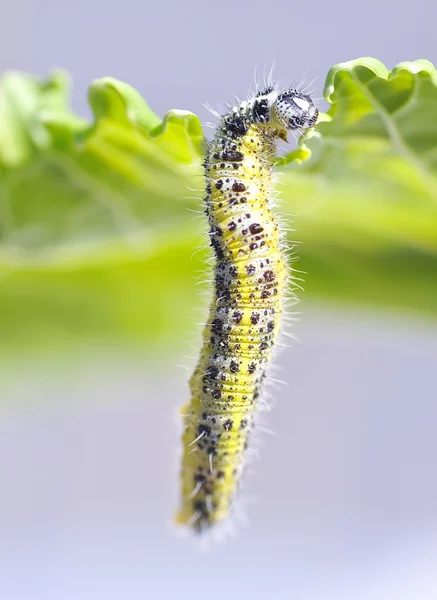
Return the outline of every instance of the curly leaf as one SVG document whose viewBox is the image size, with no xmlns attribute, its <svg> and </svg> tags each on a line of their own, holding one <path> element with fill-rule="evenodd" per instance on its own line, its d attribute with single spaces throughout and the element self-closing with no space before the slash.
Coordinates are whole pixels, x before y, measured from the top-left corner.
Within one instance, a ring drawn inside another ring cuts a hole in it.
<svg viewBox="0 0 437 600">
<path fill-rule="evenodd" d="M 282 162 L 290 164 L 283 178 L 283 194 L 287 201 L 285 207 L 297 217 L 298 237 L 301 242 L 302 268 L 308 272 L 306 290 L 309 294 L 334 296 L 338 299 L 377 303 L 435 313 L 437 309 L 437 280 L 433 275 L 437 267 L 437 70 L 427 61 L 403 62 L 390 72 L 376 59 L 364 58 L 334 66 L 328 74 L 324 94 L 331 106 L 318 126 L 318 131 L 308 140 L 302 139 L 299 150 L 308 160 L 295 166 L 296 151 L 289 154 Z"/>
<path fill-rule="evenodd" d="M 186 197 L 189 193 L 187 188 L 199 171 L 200 159 L 201 128 L 197 117 L 187 112 L 171 110 L 162 123 L 129 85 L 107 78 L 96 82 L 90 87 L 90 97 L 96 120 L 91 124 L 72 119 L 64 103 L 66 97 L 64 85 L 57 85 L 58 102 L 46 102 L 46 90 L 55 87 L 56 79 L 39 85 L 40 99 L 29 104 L 25 119 L 19 120 L 23 139 L 29 139 L 36 126 L 42 140 L 39 146 L 32 145 L 32 160 L 29 147 L 20 146 L 20 164 L 15 160 L 14 169 L 7 168 L 0 180 L 0 259 L 6 266 L 9 261 L 40 262 L 57 256 L 76 252 L 82 254 L 111 240 L 127 240 L 136 239 L 160 228 L 167 229 L 186 212 Z M 14 74 L 14 78 L 21 81 L 21 86 L 37 90 L 37 84 L 30 76 Z M 0 140 L 0 146 L 7 146 L 6 141 Z"/>
<path fill-rule="evenodd" d="M 147 105 L 139 93 L 132 87 L 125 83 L 109 77 L 105 77 L 93 82 L 89 91 L 89 101 L 97 122 L 103 118 L 108 118 L 125 123 L 130 122 L 143 128 L 148 131 L 159 124 L 160 120 Z"/>
<path fill-rule="evenodd" d="M 65 74 L 57 73 L 45 83 L 25 74 L 10 73 L 0 83 L 0 353 L 10 355 L 12 349 L 53 355 L 53 347 L 76 348 L 110 342 L 146 343 L 155 350 L 158 344 L 168 352 L 170 341 L 188 332 L 192 307 L 200 303 L 194 275 L 203 267 L 205 255 L 193 252 L 201 244 L 200 231 L 189 209 L 201 210 L 203 135 L 197 116 L 185 111 L 170 111 L 161 122 L 133 88 L 112 78 L 102 78 L 91 85 L 89 96 L 95 119 L 91 124 L 76 116 L 67 108 L 68 84 Z M 282 208 L 295 216 L 301 268 L 307 272 L 305 298 L 333 296 L 336 300 L 370 302 L 436 314 L 437 220 L 436 150 L 437 140 L 437 81 L 435 68 L 426 61 L 399 64 L 391 73 L 378 60 L 366 58 L 338 65 L 329 72 L 324 95 L 331 106 L 312 137 L 307 136 L 293 152 L 278 161 L 282 166 Z"/>
</svg>

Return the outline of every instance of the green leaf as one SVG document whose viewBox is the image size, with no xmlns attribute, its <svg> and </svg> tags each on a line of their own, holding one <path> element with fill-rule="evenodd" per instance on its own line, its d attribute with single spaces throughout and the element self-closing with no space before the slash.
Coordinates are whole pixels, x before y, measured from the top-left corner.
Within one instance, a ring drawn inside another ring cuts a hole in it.
<svg viewBox="0 0 437 600">
<path fill-rule="evenodd" d="M 282 164 L 290 163 L 282 181 L 286 210 L 296 215 L 297 235 L 301 242 L 301 268 L 306 271 L 306 292 L 317 297 L 331 296 L 337 300 L 346 301 L 370 302 L 395 308 L 413 309 L 435 315 L 437 311 L 437 219 L 437 73 L 432 64 L 424 60 L 400 63 L 391 73 L 376 59 L 365 58 L 333 66 L 328 74 L 324 94 L 331 107 L 321 120 L 316 133 L 309 140 L 302 139 L 298 150 L 281 159 Z M 296 158 L 302 155 L 309 160 L 295 165 Z"/>
<path fill-rule="evenodd" d="M 172 110 L 160 121 L 133 88 L 112 78 L 99 79 L 90 86 L 89 97 L 95 120 L 89 124 L 68 109 L 68 78 L 60 71 L 44 82 L 22 73 L 9 73 L 0 82 L 0 356 L 14 356 L 14 352 L 53 356 L 55 350 L 82 351 L 103 344 L 126 343 L 168 351 L 178 338 L 194 338 L 192 319 L 199 302 L 198 274 L 205 267 L 205 251 L 195 252 L 207 242 L 201 238 L 206 226 L 201 209 L 204 186 L 201 164 L 205 142 L 198 118 L 188 111 Z M 299 147 L 280 160 L 282 209 L 297 230 L 289 238 L 299 240 L 299 269 L 305 271 L 305 299 L 331 298 L 337 302 L 360 302 L 437 315 L 437 77 L 435 68 L 425 60 L 399 64 L 391 73 L 378 60 L 366 58 L 334 66 L 327 76 L 325 96 L 330 106 L 314 134 L 300 141 Z M 192 210 L 200 212 L 201 218 L 195 221 Z"/>
<path fill-rule="evenodd" d="M 146 131 L 149 131 L 160 124 L 160 120 L 147 105 L 139 93 L 132 87 L 125 83 L 109 77 L 105 77 L 93 82 L 89 91 L 89 101 L 97 121 L 103 118 L 110 118 L 116 121 L 128 123 L 129 122 L 142 128 Z"/>
<path fill-rule="evenodd" d="M 11 71 L 4 74 L 0 80 L 0 174 L 5 168 L 19 166 L 32 157 L 39 150 L 50 146 L 50 136 L 42 122 L 42 115 L 56 114 L 61 115 L 63 120 L 68 122 L 71 128 L 75 127 L 83 121 L 69 112 L 66 103 L 69 90 L 69 77 L 64 71 L 55 71 L 47 82 L 40 82 L 34 77 Z"/>
<path fill-rule="evenodd" d="M 45 103 L 42 111 L 35 102 L 33 112 L 21 126 L 26 131 L 28 121 L 36 122 L 45 136 L 44 146 L 18 168 L 6 169 L 0 181 L 0 259 L 6 265 L 19 259 L 23 264 L 39 262 L 77 253 L 81 255 L 110 242 L 130 241 L 135 245 L 138 238 L 175 226 L 195 202 L 186 200 L 189 185 L 200 174 L 201 128 L 197 117 L 185 111 L 171 111 L 161 123 L 130 86 L 111 80 L 99 80 L 91 86 L 90 96 L 96 118 L 92 124 L 72 120 L 67 110 L 62 110 L 53 103 L 49 110 Z M 39 85 L 44 90 L 51 82 Z M 27 86 L 29 77 L 21 76 Z M 58 92 L 64 96 L 64 89 L 60 87 Z"/>
<path fill-rule="evenodd" d="M 93 124 L 72 116 L 67 106 L 66 79 L 58 73 L 47 82 L 39 82 L 32 76 L 16 73 L 7 77 L 0 91 L 0 97 L 6 99 L 6 122 L 13 126 L 0 131 L 0 147 L 6 152 L 0 183 L 0 352 L 5 357 L 14 355 L 14 351 L 53 355 L 53 348 L 73 350 L 93 343 L 151 341 L 159 334 L 162 342 L 172 330 L 180 333 L 179 318 L 173 316 L 176 297 L 180 308 L 185 293 L 193 304 L 197 292 L 191 270 L 195 262 L 189 261 L 197 242 L 196 225 L 188 208 L 199 208 L 202 190 L 201 159 L 203 136 L 198 117 L 186 111 L 170 111 L 161 122 L 130 86 L 109 78 L 97 81 L 90 87 L 90 100 L 95 116 Z M 13 153 L 8 146 L 11 135 L 17 144 Z M 35 144 L 36 130 L 40 141 Z M 199 192 L 190 191 L 194 184 Z"/>
</svg>

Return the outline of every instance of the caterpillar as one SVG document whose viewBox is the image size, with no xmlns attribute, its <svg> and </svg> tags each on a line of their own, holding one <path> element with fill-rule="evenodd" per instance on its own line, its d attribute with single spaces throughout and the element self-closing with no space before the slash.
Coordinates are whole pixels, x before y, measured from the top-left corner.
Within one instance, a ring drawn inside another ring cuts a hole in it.
<svg viewBox="0 0 437 600">
<path fill-rule="evenodd" d="M 209 226 L 210 243 L 215 258 L 213 299 L 204 331 L 201 354 L 189 384 L 192 399 L 182 410 L 184 424 L 181 478 L 181 505 L 176 520 L 200 533 L 228 517 L 241 477 L 250 436 L 253 429 L 263 383 L 279 328 L 287 276 L 286 260 L 280 245 L 280 233 L 272 208 L 272 168 L 278 138 L 287 141 L 287 130 L 302 132 L 315 126 L 319 113 L 309 96 L 295 89 L 279 90 L 269 87 L 249 100 L 239 103 L 220 119 L 213 141 L 209 144 L 204 163 L 206 188 L 205 211 Z"/>
</svg>

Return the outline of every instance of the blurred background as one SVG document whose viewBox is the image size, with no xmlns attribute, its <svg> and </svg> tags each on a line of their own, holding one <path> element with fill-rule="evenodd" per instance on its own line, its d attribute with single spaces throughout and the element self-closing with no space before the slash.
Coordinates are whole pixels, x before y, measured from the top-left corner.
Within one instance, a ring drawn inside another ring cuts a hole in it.
<svg viewBox="0 0 437 600">
<path fill-rule="evenodd" d="M 135 339 L 136 314 L 127 322 L 134 344 L 127 345 L 116 337 L 79 347 L 71 359 L 58 344 L 53 298 L 39 294 L 37 301 L 48 306 L 44 320 L 29 331 L 21 324 L 36 297 L 28 293 L 34 282 L 26 283 L 24 310 L 13 312 L 21 280 L 0 294 L 2 331 L 12 339 L 20 331 L 13 349 L 3 343 L 1 355 L 0 486 L 0 597 L 9 599 L 84 600 L 125 598 L 187 598 L 206 593 L 209 599 L 264 598 L 310 600 L 370 599 L 429 600 L 437 597 L 437 482 L 435 476 L 437 410 L 435 384 L 437 329 L 434 311 L 422 309 L 420 302 L 360 304 L 353 293 L 343 299 L 300 293 L 301 322 L 294 329 L 300 340 L 281 352 L 277 377 L 287 383 L 272 390 L 274 410 L 263 419 L 276 436 L 261 435 L 257 443 L 261 460 L 250 465 L 241 499 L 246 524 L 235 523 L 235 536 L 222 544 L 202 545 L 178 534 L 171 522 L 178 495 L 179 407 L 188 397 L 187 376 L 179 364 L 191 365 L 195 360 L 206 298 L 195 285 L 203 260 L 194 258 L 173 281 L 172 297 L 180 299 L 180 311 L 168 310 L 170 325 L 157 320 L 149 339 Z M 72 105 L 81 116 L 91 118 L 85 94 L 92 79 L 110 74 L 136 87 L 159 116 L 172 107 L 191 110 L 204 121 L 212 119 L 203 106 L 246 95 L 256 76 L 276 63 L 275 76 L 284 86 L 305 77 L 320 98 L 326 74 L 333 64 L 366 55 L 375 56 L 391 68 L 400 61 L 426 58 L 437 63 L 435 40 L 436 4 L 418 0 L 407 11 L 392 1 L 370 0 L 363 6 L 338 1 L 301 4 L 270 1 L 161 3 L 100 1 L 17 0 L 3 8 L 0 24 L 0 70 L 18 69 L 45 76 L 52 67 L 66 68 L 73 78 Z M 138 311 L 150 311 L 163 302 L 158 294 L 170 276 L 165 262 L 159 279 L 151 279 Z M 396 262 L 415 267 L 405 273 L 405 297 L 414 299 L 414 271 L 436 280 L 425 259 L 418 268 L 405 257 Z M 65 311 L 79 297 L 87 303 L 87 286 L 77 289 L 68 277 L 57 289 L 65 290 Z M 99 308 L 69 324 L 71 337 L 81 339 Z M 48 352 L 34 332 L 54 328 Z M 199 220 L 196 236 L 188 240 L 185 256 L 191 257 L 204 225 Z M 311 257 L 303 255 L 301 268 L 311 289 Z M 97 293 L 120 294 L 121 279 L 114 288 L 107 286 Z M 299 212 L 295 210 L 295 237 L 299 240 Z M 175 260 L 176 250 L 169 244 L 166 260 Z M 87 285 L 96 285 L 92 270 Z M 143 282 L 147 269 L 137 273 Z M 200 205 L 197 196 L 189 206 Z"/>
</svg>

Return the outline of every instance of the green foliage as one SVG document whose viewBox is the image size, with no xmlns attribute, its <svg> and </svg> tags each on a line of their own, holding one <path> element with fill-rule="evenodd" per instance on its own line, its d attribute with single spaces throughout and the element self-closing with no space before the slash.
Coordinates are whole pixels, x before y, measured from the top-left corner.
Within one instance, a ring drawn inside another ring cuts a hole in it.
<svg viewBox="0 0 437 600">
<path fill-rule="evenodd" d="M 328 74 L 324 94 L 330 106 L 315 135 L 280 162 L 290 165 L 284 176 L 285 209 L 295 214 L 299 238 L 302 242 L 302 265 L 307 272 L 306 289 L 308 294 L 333 296 L 337 299 L 385 304 L 393 308 L 414 309 L 435 315 L 437 311 L 437 131 L 437 70 L 426 60 L 400 63 L 391 73 L 379 60 L 365 58 L 334 66 Z M 308 159 L 297 167 L 289 162 L 294 159 Z"/>
<path fill-rule="evenodd" d="M 44 83 L 26 74 L 6 73 L 0 84 L 0 353 L 9 354 L 14 349 L 43 352 L 63 345 L 72 348 L 101 342 L 160 343 L 163 348 L 189 328 L 193 310 L 199 303 L 196 273 L 204 267 L 205 251 L 194 253 L 203 243 L 204 221 L 195 220 L 188 209 L 201 210 L 203 135 L 197 116 L 185 111 L 170 111 L 161 122 L 132 87 L 109 77 L 93 82 L 88 95 L 95 118 L 91 124 L 73 114 L 68 107 L 68 78 L 59 71 Z M 391 73 L 378 61 L 367 58 L 335 66 L 328 74 L 324 97 L 331 104 L 316 133 L 279 161 L 282 212 L 296 223 L 292 239 L 300 241 L 298 268 L 305 271 L 305 298 L 331 297 L 342 302 L 366 302 L 437 314 L 437 71 L 427 60 L 399 64 Z"/>
</svg>

